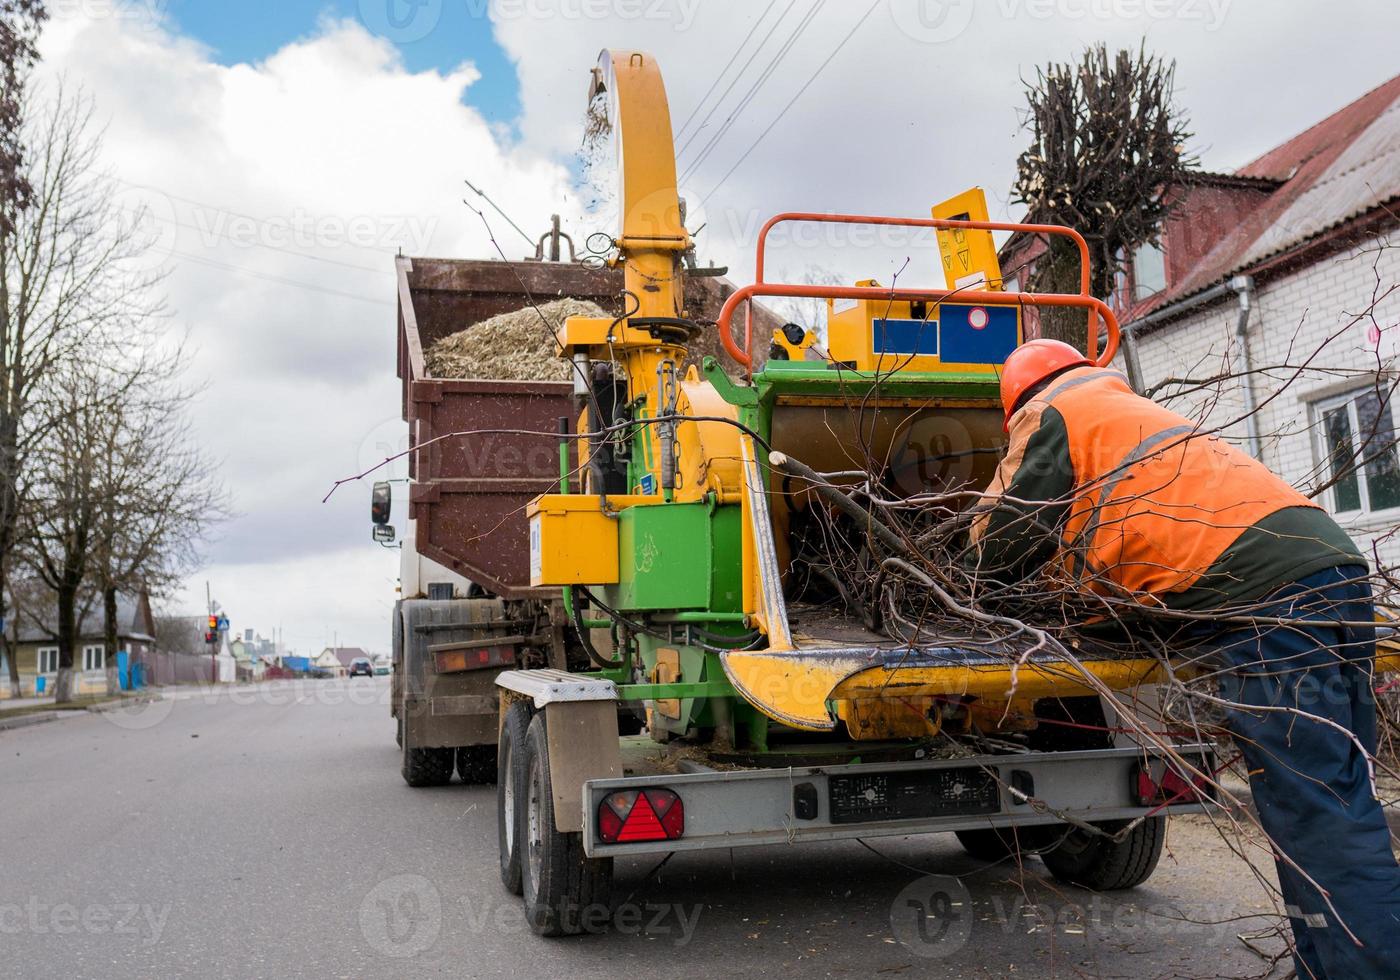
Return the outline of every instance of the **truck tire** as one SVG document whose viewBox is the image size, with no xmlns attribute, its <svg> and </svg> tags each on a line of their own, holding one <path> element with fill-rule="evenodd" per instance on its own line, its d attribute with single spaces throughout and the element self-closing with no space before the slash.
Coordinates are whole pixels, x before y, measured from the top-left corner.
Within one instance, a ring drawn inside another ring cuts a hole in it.
<svg viewBox="0 0 1400 980">
<path fill-rule="evenodd" d="M 1018 852 L 1026 855 L 1052 845 L 1064 832 L 1065 828 L 1059 825 L 1010 828 L 984 828 L 956 831 L 955 836 L 966 852 L 976 859 L 990 862 L 1002 860 Z"/>
<path fill-rule="evenodd" d="M 549 937 L 602 931 L 611 920 L 611 890 L 613 866 L 612 858 L 592 859 L 585 856 L 581 834 L 560 832 L 555 828 L 545 715 L 539 712 L 530 723 L 525 740 L 526 791 L 521 822 L 522 887 L 527 919 L 536 935 Z"/>
<path fill-rule="evenodd" d="M 1057 879 L 1096 891 L 1108 891 L 1132 888 L 1146 880 L 1155 869 L 1161 854 L 1165 838 L 1165 817 L 1154 817 L 1142 821 L 1119 842 L 1077 828 L 1071 829 L 1059 846 L 1042 854 L 1042 861 Z M 1117 833 L 1127 826 L 1127 821 L 1110 821 L 1096 825 L 1109 833 Z"/>
<path fill-rule="evenodd" d="M 486 785 L 494 782 L 497 775 L 497 748 L 493 745 L 462 746 L 456 749 L 456 765 L 457 771 L 463 782 L 469 785 Z"/>
<path fill-rule="evenodd" d="M 396 743 L 401 750 L 403 746 L 404 736 L 404 720 L 400 718 L 396 720 Z"/>
<path fill-rule="evenodd" d="M 453 748 L 414 748 L 404 747 L 402 754 L 401 774 L 408 785 L 416 788 L 441 786 L 450 783 L 453 774 L 455 755 Z"/>
<path fill-rule="evenodd" d="M 531 717 L 531 705 L 525 701 L 517 701 L 509 706 L 502 724 L 496 756 L 497 760 L 498 848 L 501 880 L 507 891 L 515 895 L 522 895 L 520 843 L 523 836 L 520 817 L 523 810 L 518 801 L 525 800 L 527 775 L 524 748 Z"/>
</svg>

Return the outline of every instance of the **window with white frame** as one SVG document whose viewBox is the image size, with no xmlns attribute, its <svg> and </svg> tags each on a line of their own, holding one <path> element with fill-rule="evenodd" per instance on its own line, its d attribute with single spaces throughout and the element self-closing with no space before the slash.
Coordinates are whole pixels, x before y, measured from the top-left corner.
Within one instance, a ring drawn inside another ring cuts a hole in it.
<svg viewBox="0 0 1400 980">
<path fill-rule="evenodd" d="M 1164 252 L 1159 246 L 1149 242 L 1141 245 L 1136 249 L 1133 259 L 1133 270 L 1135 289 L 1135 300 L 1140 301 L 1165 289 L 1167 284 Z"/>
<path fill-rule="evenodd" d="M 51 674 L 57 672 L 59 651 L 57 647 L 39 647 L 37 651 L 37 674 Z"/>
<path fill-rule="evenodd" d="M 1317 403 L 1314 409 L 1323 479 L 1331 485 L 1327 494 L 1334 514 L 1368 513 L 1400 507 L 1400 455 L 1396 443 L 1396 431 L 1388 391 L 1369 388 Z"/>
<path fill-rule="evenodd" d="M 105 669 L 105 647 L 101 645 L 84 645 L 83 650 L 83 671 L 96 671 Z"/>
</svg>

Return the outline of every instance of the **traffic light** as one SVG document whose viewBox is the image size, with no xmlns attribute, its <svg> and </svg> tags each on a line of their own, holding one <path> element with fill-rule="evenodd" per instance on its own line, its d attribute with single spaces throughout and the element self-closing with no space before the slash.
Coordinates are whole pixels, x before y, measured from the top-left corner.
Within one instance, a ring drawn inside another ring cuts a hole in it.
<svg viewBox="0 0 1400 980">
<path fill-rule="evenodd" d="M 217 632 L 218 626 L 218 617 L 211 613 L 208 618 L 208 630 L 211 634 Z"/>
<path fill-rule="evenodd" d="M 213 644 L 217 642 L 217 633 L 214 631 L 210 631 L 205 633 L 204 637 L 206 644 Z"/>
</svg>

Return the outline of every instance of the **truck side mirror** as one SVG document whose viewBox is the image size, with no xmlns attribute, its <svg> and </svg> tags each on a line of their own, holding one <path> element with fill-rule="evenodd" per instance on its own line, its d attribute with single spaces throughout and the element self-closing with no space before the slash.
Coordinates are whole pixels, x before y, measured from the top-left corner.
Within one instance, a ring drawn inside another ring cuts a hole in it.
<svg viewBox="0 0 1400 980">
<path fill-rule="evenodd" d="M 392 498 L 391 484 L 387 482 L 378 482 L 373 485 L 371 504 L 371 522 L 377 526 L 387 526 L 390 521 Z"/>
</svg>

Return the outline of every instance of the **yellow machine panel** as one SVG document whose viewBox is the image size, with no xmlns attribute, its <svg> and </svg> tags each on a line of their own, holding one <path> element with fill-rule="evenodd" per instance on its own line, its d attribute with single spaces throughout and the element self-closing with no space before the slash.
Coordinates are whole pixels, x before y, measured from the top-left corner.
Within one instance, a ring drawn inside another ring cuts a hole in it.
<svg viewBox="0 0 1400 980">
<path fill-rule="evenodd" d="M 1011 305 L 912 302 L 892 300 L 828 300 L 828 352 L 831 361 L 861 371 L 978 372 L 995 373 L 1021 340 L 1022 328 L 1019 307 Z M 875 280 L 862 280 L 857 286 L 879 286 Z"/>
<path fill-rule="evenodd" d="M 940 229 L 936 232 L 942 259 L 947 288 L 1001 291 L 1004 285 L 992 232 L 988 230 L 964 229 Z M 980 188 L 973 188 L 932 207 L 932 218 L 948 220 L 989 221 L 984 192 Z"/>
<path fill-rule="evenodd" d="M 541 495 L 528 505 L 527 511 L 530 533 L 530 569 L 531 587 L 616 584 L 619 576 L 618 522 L 601 512 L 599 498 L 594 495 Z M 620 503 L 628 498 L 610 498 L 610 503 Z"/>
</svg>

